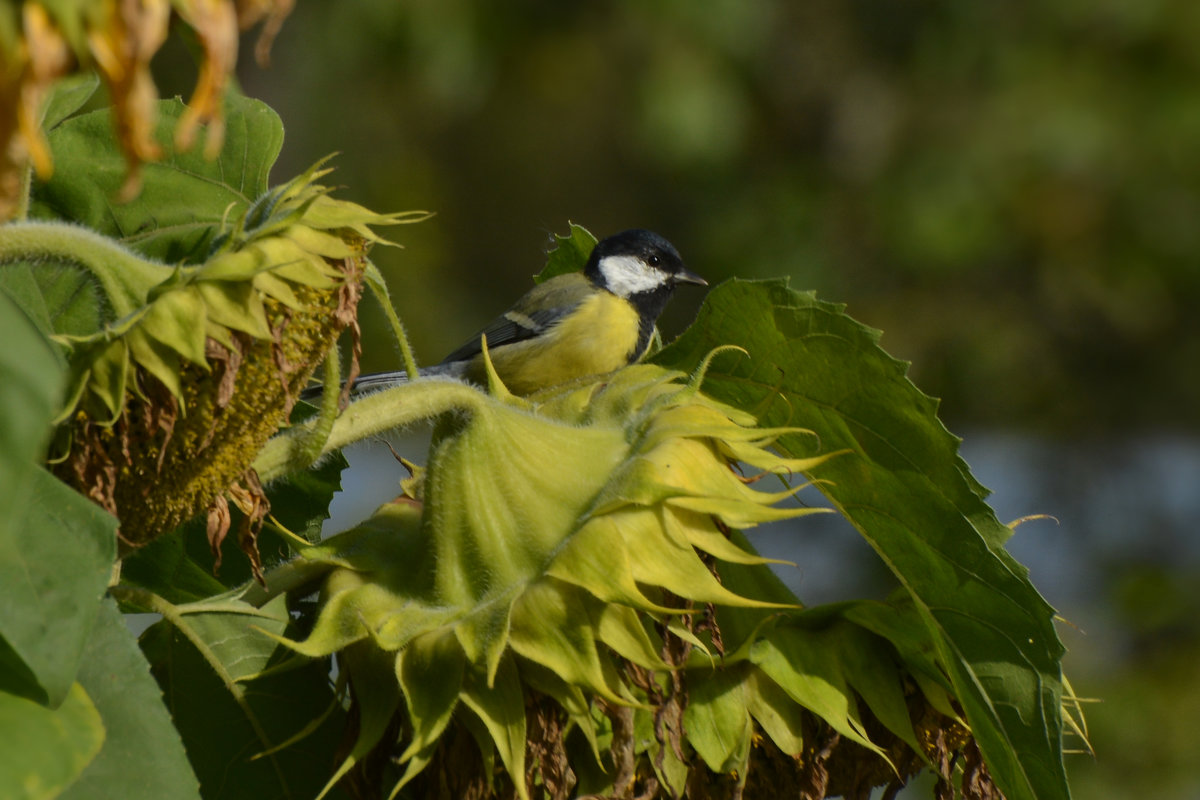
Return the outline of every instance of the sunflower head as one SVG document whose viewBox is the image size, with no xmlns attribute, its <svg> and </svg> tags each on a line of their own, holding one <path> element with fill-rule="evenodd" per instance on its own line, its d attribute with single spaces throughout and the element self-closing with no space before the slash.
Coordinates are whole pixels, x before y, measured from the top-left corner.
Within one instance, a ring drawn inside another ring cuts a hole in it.
<svg viewBox="0 0 1200 800">
<path fill-rule="evenodd" d="M 561 387 L 524 399 L 472 391 L 470 408 L 443 409 L 421 494 L 386 505 L 368 522 L 302 554 L 304 559 L 330 565 L 322 611 L 309 638 L 288 644 L 311 657 L 340 653 L 361 715 L 356 753 L 377 747 L 401 753 L 398 786 L 416 778 L 433 759 L 444 757 L 458 725 L 475 740 L 486 764 L 498 754 L 519 795 L 527 796 L 527 774 L 547 774 L 527 761 L 525 743 L 533 717 L 560 732 L 568 724 L 592 742 L 613 734 L 609 717 L 622 719 L 636 709 L 663 708 L 674 673 L 684 668 L 693 649 L 714 658 L 721 644 L 711 612 L 718 606 L 773 613 L 791 604 L 731 591 L 722 584 L 717 564 L 761 565 L 767 561 L 730 539 L 732 529 L 809 513 L 815 509 L 777 506 L 795 490 L 760 491 L 745 472 L 799 477 L 824 459 L 788 459 L 770 450 L 771 441 L 790 430 L 756 428 L 753 417 L 703 396 L 695 379 L 656 366 L 636 365 L 599 380 Z"/>
</svg>

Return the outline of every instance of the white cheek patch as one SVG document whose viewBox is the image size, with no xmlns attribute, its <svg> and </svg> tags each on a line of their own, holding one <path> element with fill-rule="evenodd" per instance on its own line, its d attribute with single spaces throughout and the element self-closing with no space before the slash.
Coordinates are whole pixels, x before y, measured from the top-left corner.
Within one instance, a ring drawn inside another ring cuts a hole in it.
<svg viewBox="0 0 1200 800">
<path fill-rule="evenodd" d="M 606 256 L 600 260 L 598 268 L 609 290 L 620 297 L 629 297 L 633 295 L 654 290 L 666 284 L 669 280 L 668 274 L 647 264 L 642 260 L 633 256 L 623 255 L 621 256 Z"/>
</svg>

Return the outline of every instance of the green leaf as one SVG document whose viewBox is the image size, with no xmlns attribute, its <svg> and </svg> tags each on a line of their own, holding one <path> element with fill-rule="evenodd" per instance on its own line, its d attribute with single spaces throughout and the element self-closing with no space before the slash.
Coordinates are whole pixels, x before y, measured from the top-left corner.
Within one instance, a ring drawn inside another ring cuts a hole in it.
<svg viewBox="0 0 1200 800">
<path fill-rule="evenodd" d="M 295 473 L 284 479 L 273 482 L 266 488 L 273 515 L 292 532 L 314 543 L 320 541 L 323 522 L 330 517 L 329 508 L 334 496 L 342 488 L 341 479 L 343 470 L 350 466 L 339 451 L 322 459 L 319 464 L 309 469 Z"/>
<path fill-rule="evenodd" d="M 335 768 L 335 757 L 345 718 L 334 698 L 327 660 L 311 660 L 296 668 L 260 674 L 261 668 L 295 656 L 257 629 L 284 632 L 290 618 L 281 601 L 260 611 L 230 598 L 220 598 L 210 602 L 177 608 L 164 603 L 160 610 L 169 617 L 146 630 L 141 644 L 181 737 L 206 800 L 218 798 L 314 796 Z M 307 736 L 275 752 L 266 752 L 291 738 L 333 709 Z"/>
<path fill-rule="evenodd" d="M 569 222 L 569 233 L 565 236 L 554 234 L 555 246 L 548 254 L 546 265 L 535 279 L 538 284 L 558 275 L 582 270 L 597 242 L 596 238 L 585 227 Z"/>
<path fill-rule="evenodd" d="M 751 660 L 793 700 L 823 719 L 843 736 L 882 755 L 882 751 L 870 742 L 857 710 L 857 701 L 847 682 L 844 666 L 833 654 L 830 647 L 831 638 L 822 631 L 814 631 L 794 626 L 778 626 L 751 647 Z"/>
<path fill-rule="evenodd" d="M 751 356 L 717 355 L 707 374 L 703 389 L 718 399 L 758 414 L 763 425 L 795 425 L 814 430 L 825 452 L 848 448 L 853 452 L 830 460 L 818 470 L 824 493 L 875 548 L 913 599 L 939 662 L 947 672 L 993 776 L 1009 800 L 1069 798 L 1061 750 L 1061 658 L 1063 649 L 1052 626 L 1052 610 L 1029 582 L 1026 571 L 1002 547 L 1009 534 L 984 501 L 985 493 L 957 453 L 958 442 L 936 417 L 936 402 L 916 389 L 905 375 L 906 367 L 878 347 L 878 333 L 845 316 L 841 307 L 789 289 L 785 281 L 735 281 L 713 289 L 694 326 L 653 360 L 689 371 L 716 346 L 737 344 Z M 811 440 L 783 436 L 778 447 L 792 455 L 810 454 Z"/>
<path fill-rule="evenodd" d="M 460 699 L 478 718 L 486 728 L 508 773 L 512 777 L 519 799 L 530 800 L 524 779 L 526 724 L 524 697 L 520 679 L 514 659 L 510 656 L 500 660 L 492 685 L 488 686 L 484 675 L 479 672 L 469 673 Z"/>
<path fill-rule="evenodd" d="M 199 800 L 199 786 L 173 722 L 162 701 L 162 695 L 135 640 L 113 602 L 107 601 L 102 604 L 98 618 L 88 641 L 79 675 L 80 684 L 89 692 L 102 719 L 107 735 L 98 756 L 90 763 L 76 782 L 61 796 L 61 800 L 106 800 L 111 797 L 126 800 Z"/>
<path fill-rule="evenodd" d="M 17 263 L 0 267 L 0 291 L 24 311 L 44 334 L 60 334 L 82 336 L 93 334 L 113 317 L 99 283 L 86 271 L 68 264 L 42 261 L 35 266 L 28 263 Z"/>
<path fill-rule="evenodd" d="M 21 511 L 29 504 L 28 488 L 35 479 L 36 464 L 43 459 L 50 434 L 49 424 L 56 412 L 63 391 L 65 370 L 62 359 L 42 328 L 22 310 L 25 306 L 4 293 L 0 293 L 0 338 L 5 344 L 0 356 L 0 462 L 0 577 L 22 570 L 18 563 L 23 559 L 17 539 L 21 525 Z M 6 611 L 11 601 L 7 580 L 0 583 L 0 611 Z M 6 632 L 6 621 L 0 618 L 0 636 Z M 0 275 L 8 271 L 0 267 Z"/>
<path fill-rule="evenodd" d="M 44 130 L 52 130 L 86 104 L 99 86 L 99 76 L 94 72 L 89 71 L 68 76 L 57 81 L 44 105 L 42 124 Z"/>
<path fill-rule="evenodd" d="M 417 638 L 399 654 L 397 662 L 397 677 L 406 702 L 413 732 L 411 741 L 405 752 L 405 757 L 418 753 L 435 742 L 449 723 L 461 690 L 465 666 L 465 654 L 451 631 L 444 630 L 429 633 Z"/>
<path fill-rule="evenodd" d="M 688 741 L 713 772 L 726 773 L 736 770 L 743 773 L 748 759 L 753 731 L 745 684 L 751 666 L 743 663 L 731 667 L 690 673 L 688 705 L 684 713 L 684 724 Z"/>
<path fill-rule="evenodd" d="M 570 684 L 583 687 L 613 702 L 623 702 L 619 692 L 619 680 L 611 663 L 597 646 L 601 636 L 592 619 L 601 615 L 594 597 L 583 590 L 548 577 L 529 584 L 521 596 L 513 613 L 509 636 L 513 651 L 532 661 L 539 663 Z"/>
<path fill-rule="evenodd" d="M 83 687 L 76 682 L 70 688 L 57 708 L 52 709 L 13 694 L 0 691 L 0 730 L 3 734 L 4 745 L 0 750 L 0 796 L 14 800 L 50 800 L 74 781 L 100 750 L 105 737 L 105 730 L 99 713 Z"/>
<path fill-rule="evenodd" d="M 198 601 L 225 591 L 227 587 L 211 573 L 212 556 L 208 549 L 201 549 L 198 544 L 205 541 L 203 521 L 195 520 L 184 525 L 172 535 L 158 537 L 148 545 L 135 551 L 122 561 L 121 581 L 149 590 L 162 597 L 166 601 L 179 604 Z"/>
<path fill-rule="evenodd" d="M 357 735 L 351 750 L 326 783 L 319 797 L 324 798 L 339 779 L 369 754 L 385 734 L 400 703 L 399 689 L 396 679 L 395 657 L 391 654 L 359 643 L 346 648 L 339 657 L 339 665 L 347 672 L 355 697 L 369 698 L 371 702 L 361 702 L 358 707 Z"/>
<path fill-rule="evenodd" d="M 207 161 L 198 146 L 180 154 L 173 149 L 175 127 L 186 106 L 178 99 L 159 101 L 156 137 L 165 150 L 164 159 L 143 166 L 143 189 L 137 197 L 128 202 L 116 202 L 126 175 L 126 162 L 115 142 L 109 108 L 80 115 L 65 121 L 48 134 L 56 169 L 52 178 L 33 186 L 31 218 L 72 220 L 119 241 L 144 255 L 168 263 L 203 263 L 223 220 L 238 218 L 255 199 L 266 191 L 269 171 L 282 147 L 283 129 L 277 114 L 259 101 L 227 91 L 225 106 L 226 124 L 225 144 L 217 160 Z"/>
<path fill-rule="evenodd" d="M 116 519 L 39 467 L 32 469 L 32 480 L 25 483 L 21 505 L 6 512 L 8 526 L 0 529 L 0 633 L 37 680 L 37 687 L 5 685 L 6 689 L 58 706 L 74 682 L 85 644 L 116 555 Z M 5 682 L 14 677 L 8 672 Z"/>
<path fill-rule="evenodd" d="M 64 384 L 65 365 L 42 329 L 6 294 L 0 294 L 0 338 L 5 345 L 0 355 L 0 440 L 4 445 L 0 450 L 0 510 L 4 510 L 0 524 L 0 541 L 6 544 L 19 522 L 14 512 L 27 503 L 26 490 L 50 436 L 49 424 L 57 410 Z"/>
</svg>

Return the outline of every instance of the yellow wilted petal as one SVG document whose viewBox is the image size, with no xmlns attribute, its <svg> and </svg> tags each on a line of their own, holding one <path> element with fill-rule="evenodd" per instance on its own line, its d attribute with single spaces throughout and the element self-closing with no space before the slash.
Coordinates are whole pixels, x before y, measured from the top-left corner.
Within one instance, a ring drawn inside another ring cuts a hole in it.
<svg viewBox="0 0 1200 800">
<path fill-rule="evenodd" d="M 406 761 L 435 742 L 451 719 L 462 689 L 466 659 L 461 647 L 453 634 L 448 629 L 426 634 L 416 639 L 400 653 L 397 662 L 397 677 L 405 699 L 412 728 L 412 739 L 399 760 Z"/>
<path fill-rule="evenodd" d="M 54 81 L 70 69 L 73 59 L 68 44 L 43 7 L 35 3 L 25 3 L 22 12 L 27 61 L 27 74 L 20 88 L 20 99 L 16 110 L 19 128 L 32 162 L 40 178 L 48 180 L 53 170 L 50 151 L 41 130 L 41 105 L 46 93 Z"/>
<path fill-rule="evenodd" d="M 589 520 L 580 530 L 572 535 L 545 570 L 547 574 L 584 588 L 600 599 L 610 603 L 623 604 L 655 613 L 676 613 L 675 609 L 655 603 L 645 596 L 635 582 L 623 534 L 627 531 L 635 537 L 638 529 L 645 529 L 646 512 L 622 510 L 605 514 Z"/>
<path fill-rule="evenodd" d="M 664 527 L 678 541 L 683 541 L 725 562 L 744 564 L 766 564 L 775 563 L 786 564 L 791 562 L 768 558 L 746 551 L 731 542 L 727 536 L 713 525 L 710 514 L 700 513 L 682 507 L 674 503 L 669 503 L 666 513 L 662 517 Z"/>
<path fill-rule="evenodd" d="M 294 310 L 301 310 L 305 305 L 298 298 L 288 282 L 267 271 L 263 271 L 255 274 L 251 280 L 254 288 L 263 294 L 276 300 Z"/>
<path fill-rule="evenodd" d="M 139 326 L 126 334 L 125 339 L 132 359 L 141 367 L 156 378 L 177 398 L 183 397 L 179 373 L 181 364 L 178 351 L 162 342 L 144 328 Z"/>
<path fill-rule="evenodd" d="M 129 371 L 129 343 L 118 338 L 104 346 L 91 360 L 87 381 L 87 391 L 99 397 L 110 416 L 104 421 L 110 423 L 119 415 L 123 405 Z"/>
<path fill-rule="evenodd" d="M 634 581 L 645 585 L 660 586 L 676 595 L 698 602 L 747 607 L 788 607 L 745 598 L 724 588 L 690 546 L 681 546 L 662 533 L 662 516 L 668 513 L 664 508 L 632 512 L 642 516 L 649 522 L 641 527 L 640 535 L 626 535 L 625 542 Z"/>
<path fill-rule="evenodd" d="M 659 648 L 649 637 L 638 613 L 630 606 L 608 603 L 601 604 L 597 629 L 599 639 L 623 658 L 648 669 L 665 670 L 671 668 L 659 655 Z"/>
<path fill-rule="evenodd" d="M 348 258 L 356 255 L 359 249 L 351 246 L 342 237 L 309 227 L 305 225 L 296 225 L 287 230 L 286 236 L 296 242 L 299 247 L 308 252 L 317 254 L 327 258 Z"/>
<path fill-rule="evenodd" d="M 205 349 L 205 334 L 206 306 L 203 298 L 195 287 L 182 287 L 166 291 L 152 302 L 137 329 L 145 335 L 169 347 L 191 362 L 208 369 Z"/>
<path fill-rule="evenodd" d="M 222 103 L 225 86 L 236 65 L 238 38 L 238 29 L 235 5 L 224 0 L 177 0 L 176 6 L 181 16 L 195 31 L 204 53 L 196 86 L 176 130 L 176 148 L 184 152 L 192 146 L 198 127 L 205 123 L 208 127 L 205 155 L 209 158 L 215 158 L 223 142 L 224 124 L 222 116 Z"/>
<path fill-rule="evenodd" d="M 509 774 L 514 777 L 513 783 L 519 798 L 529 800 L 525 779 L 525 748 L 526 726 L 524 697 L 518 672 L 514 660 L 509 657 L 502 660 L 493 681 L 485 681 L 482 676 L 468 675 L 461 698 L 463 703 L 473 711 L 486 728 Z"/>
<path fill-rule="evenodd" d="M 622 695 L 620 681 L 611 662 L 597 650 L 598 632 L 592 622 L 589 606 L 600 603 L 576 587 L 548 577 L 526 586 L 513 612 L 510 641 L 515 652 L 534 662 L 541 664 L 569 683 L 591 691 L 613 702 L 624 703 L 630 699 Z"/>
<path fill-rule="evenodd" d="M 679 508 L 710 515 L 718 518 L 729 527 L 743 529 L 766 523 L 791 519 L 815 513 L 828 513 L 831 509 L 823 508 L 795 507 L 780 507 L 750 503 L 721 498 L 680 496 L 664 501 L 669 505 Z"/>
<path fill-rule="evenodd" d="M 261 298 L 252 285 L 244 281 L 198 281 L 196 285 L 205 302 L 209 319 L 224 327 L 240 331 L 258 339 L 269 339 L 271 335 L 270 328 Z"/>
</svg>

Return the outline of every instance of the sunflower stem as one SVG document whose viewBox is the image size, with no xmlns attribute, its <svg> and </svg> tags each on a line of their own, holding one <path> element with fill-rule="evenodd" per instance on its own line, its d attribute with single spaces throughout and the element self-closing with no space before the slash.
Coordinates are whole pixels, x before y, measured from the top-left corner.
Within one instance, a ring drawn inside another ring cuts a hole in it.
<svg viewBox="0 0 1200 800">
<path fill-rule="evenodd" d="M 318 418 L 296 426 L 269 441 L 252 464 L 262 481 L 267 482 L 306 468 L 321 457 L 355 442 L 423 421 L 451 411 L 476 411 L 489 400 L 479 389 L 456 381 L 427 379 L 406 384 L 369 395 L 350 404 L 334 422 L 319 451 L 314 455 L 310 448 L 311 440 L 319 422 Z"/>
<path fill-rule="evenodd" d="M 365 281 L 378 301 L 391 325 L 399 347 L 405 370 L 410 379 L 416 378 L 418 374 L 418 368 L 404 326 L 391 302 L 386 283 L 373 263 L 368 260 L 365 275 Z"/>
<path fill-rule="evenodd" d="M 22 262 L 65 262 L 74 264 L 88 271 L 100 284 L 117 317 L 124 317 L 144 305 L 151 289 L 172 276 L 173 270 L 167 266 L 141 258 L 110 239 L 81 226 L 55 222 L 16 222 L 0 227 L 0 265 Z"/>
</svg>

